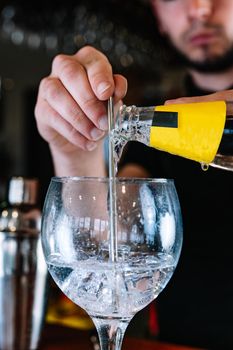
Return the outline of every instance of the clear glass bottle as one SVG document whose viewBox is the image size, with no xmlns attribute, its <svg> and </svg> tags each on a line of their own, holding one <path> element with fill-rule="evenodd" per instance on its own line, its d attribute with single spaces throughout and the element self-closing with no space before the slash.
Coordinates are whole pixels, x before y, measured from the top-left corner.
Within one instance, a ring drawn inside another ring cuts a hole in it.
<svg viewBox="0 0 233 350">
<path fill-rule="evenodd" d="M 199 162 L 204 165 L 210 165 L 229 170 L 233 170 L 233 116 L 227 116 L 227 104 L 223 101 L 216 101 L 212 102 L 205 102 L 182 104 L 174 104 L 159 106 L 144 107 L 128 106 L 122 105 L 116 119 L 116 124 L 111 136 L 115 146 L 116 158 L 120 158 L 123 148 L 128 141 L 138 141 L 155 148 Z"/>
</svg>

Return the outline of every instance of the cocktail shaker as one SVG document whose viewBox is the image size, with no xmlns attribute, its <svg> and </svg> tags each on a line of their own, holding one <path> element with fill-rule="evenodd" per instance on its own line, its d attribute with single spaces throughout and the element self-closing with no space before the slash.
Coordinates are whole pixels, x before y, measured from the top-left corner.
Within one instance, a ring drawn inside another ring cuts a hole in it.
<svg viewBox="0 0 233 350">
<path fill-rule="evenodd" d="M 41 213 L 37 205 L 38 183 L 37 179 L 28 179 L 20 177 L 14 177 L 9 181 L 8 204 L 5 208 L 1 208 L 0 217 L 0 350 L 33 350 L 38 348 L 42 327 L 44 322 L 47 299 L 47 269 L 42 250 L 40 237 Z"/>
</svg>

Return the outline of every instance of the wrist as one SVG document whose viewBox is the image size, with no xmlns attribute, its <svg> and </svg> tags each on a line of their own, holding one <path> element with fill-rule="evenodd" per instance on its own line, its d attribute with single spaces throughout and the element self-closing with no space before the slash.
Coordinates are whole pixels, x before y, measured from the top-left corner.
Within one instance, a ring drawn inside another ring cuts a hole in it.
<svg viewBox="0 0 233 350">
<path fill-rule="evenodd" d="M 85 151 L 80 149 L 76 149 L 71 152 L 63 152 L 55 147 L 50 146 L 53 162 L 55 175 L 58 176 L 106 176 L 106 171 L 104 159 L 104 152 L 103 141 L 101 141 L 96 148 L 92 151 Z"/>
</svg>

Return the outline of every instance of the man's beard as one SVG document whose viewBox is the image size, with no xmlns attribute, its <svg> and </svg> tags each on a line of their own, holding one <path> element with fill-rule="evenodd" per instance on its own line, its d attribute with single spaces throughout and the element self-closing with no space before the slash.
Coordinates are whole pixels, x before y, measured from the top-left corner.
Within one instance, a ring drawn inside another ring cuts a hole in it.
<svg viewBox="0 0 233 350">
<path fill-rule="evenodd" d="M 218 56 L 211 58 L 207 58 L 202 61 L 196 61 L 189 58 L 179 50 L 171 43 L 168 43 L 169 47 L 169 49 L 171 49 L 174 56 L 176 62 L 180 65 L 180 64 L 190 69 L 193 69 L 199 72 L 206 73 L 216 73 L 221 72 L 233 67 L 233 46 L 220 56 Z"/>
</svg>

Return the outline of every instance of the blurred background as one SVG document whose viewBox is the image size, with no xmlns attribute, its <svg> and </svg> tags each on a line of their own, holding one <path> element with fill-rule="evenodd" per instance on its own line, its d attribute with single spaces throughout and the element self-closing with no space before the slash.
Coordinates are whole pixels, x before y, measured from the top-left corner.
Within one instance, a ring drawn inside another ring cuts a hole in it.
<svg viewBox="0 0 233 350">
<path fill-rule="evenodd" d="M 0 1 L 0 153 L 0 203 L 4 201 L 7 181 L 12 176 L 38 177 L 40 184 L 40 204 L 42 208 L 44 198 L 50 179 L 53 174 L 53 169 L 48 146 L 38 134 L 34 116 L 34 111 L 39 83 L 42 78 L 50 73 L 51 62 L 54 56 L 59 53 L 73 54 L 84 45 L 92 45 L 105 53 L 108 57 L 113 66 L 114 72 L 123 74 L 128 78 L 129 90 L 125 100 L 125 104 L 148 105 L 162 103 L 167 96 L 167 91 L 174 89 L 172 82 L 176 80 L 176 89 L 178 80 L 174 76 L 174 68 L 171 74 L 169 67 L 169 58 L 163 48 L 161 40 L 156 30 L 155 21 L 146 1 L 140 0 L 125 1 L 119 0 L 68 0 L 64 1 L 38 0 L 29 3 L 23 0 L 11 1 Z M 50 322 L 57 321 L 83 328 L 92 328 L 90 321 L 80 309 L 76 307 L 53 286 L 52 303 L 49 312 Z"/>
<path fill-rule="evenodd" d="M 34 115 L 34 109 L 39 82 L 45 76 L 49 74 L 52 60 L 57 53 L 73 54 L 81 47 L 87 44 L 92 45 L 101 50 L 109 57 L 115 72 L 124 74 L 128 78 L 129 86 L 129 91 L 125 100 L 126 104 L 152 105 L 159 100 L 163 101 L 163 92 L 174 78 L 164 64 L 164 54 L 151 11 L 146 1 L 134 0 L 130 1 L 114 0 L 75 0 L 58 1 L 46 0 L 40 0 L 28 3 L 22 0 L 14 1 L 1 1 L 0 6 L 0 133 L 0 181 L 0 200 L 4 195 L 4 181 L 11 175 L 34 176 L 39 178 L 41 185 L 41 201 L 43 201 L 44 195 L 53 172 L 49 151 L 46 144 L 37 133 Z"/>
</svg>

